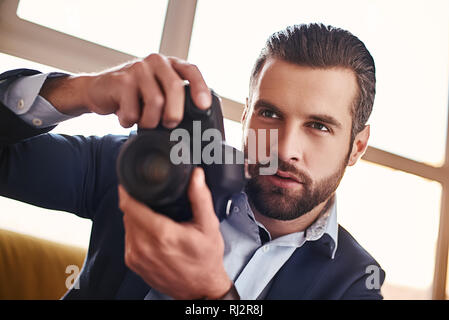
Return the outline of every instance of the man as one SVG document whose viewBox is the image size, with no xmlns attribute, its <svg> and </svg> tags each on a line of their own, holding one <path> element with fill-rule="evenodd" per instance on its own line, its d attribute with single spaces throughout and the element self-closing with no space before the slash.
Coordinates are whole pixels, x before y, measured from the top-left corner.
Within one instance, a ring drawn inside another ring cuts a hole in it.
<svg viewBox="0 0 449 320">
<path fill-rule="evenodd" d="M 242 118 L 245 138 L 251 129 L 276 129 L 278 133 L 277 151 L 279 168 L 274 176 L 258 175 L 262 159 L 248 167 L 252 177 L 245 191 L 233 197 L 229 217 L 220 223 L 215 215 L 210 192 L 201 169 L 196 169 L 191 178 L 188 191 L 193 213 L 192 221 L 178 224 L 131 198 L 117 182 L 114 160 L 127 137 L 113 136 L 84 138 L 50 134 L 36 135 L 51 130 L 53 125 L 69 116 L 76 116 L 86 112 L 105 114 L 115 113 L 124 128 L 137 123 L 142 127 L 153 128 L 160 122 L 169 129 L 175 127 L 182 118 L 184 96 L 183 79 L 190 82 L 194 101 L 202 110 L 210 105 L 210 95 L 198 69 L 184 61 L 155 55 L 101 74 L 80 76 L 42 75 L 26 70 L 13 71 L 0 76 L 3 107 L 0 112 L 2 146 L 0 153 L 0 194 L 47 208 L 67 211 L 93 220 L 92 236 L 84 267 L 79 279 L 79 289 L 70 289 L 65 298 L 200 299 L 240 298 L 247 299 L 381 299 L 380 286 L 384 280 L 384 273 L 378 264 L 336 221 L 335 192 L 347 165 L 354 165 L 367 148 L 370 128 L 366 124 L 373 105 L 375 89 L 374 61 L 362 42 L 345 30 L 315 24 L 293 26 L 272 35 L 257 60 L 251 76 L 249 97 Z M 22 97 L 24 88 L 36 93 L 29 101 Z M 267 141 L 266 150 L 275 147 Z"/>
</svg>

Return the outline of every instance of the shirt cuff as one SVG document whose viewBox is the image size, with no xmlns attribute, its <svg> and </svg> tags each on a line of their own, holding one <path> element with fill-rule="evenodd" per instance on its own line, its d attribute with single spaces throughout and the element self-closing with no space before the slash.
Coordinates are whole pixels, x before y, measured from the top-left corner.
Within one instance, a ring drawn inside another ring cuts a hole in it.
<svg viewBox="0 0 449 320">
<path fill-rule="evenodd" d="M 37 128 L 42 128 L 51 126 L 72 118 L 75 116 L 69 116 L 61 113 L 55 108 L 45 99 L 38 95 L 47 77 L 64 76 L 66 74 L 56 73 L 49 73 L 47 74 L 39 74 L 31 76 L 22 77 L 11 83 L 2 98 L 3 104 L 20 117 L 25 122 Z"/>
<path fill-rule="evenodd" d="M 231 288 L 230 288 L 228 292 L 227 292 L 221 297 L 216 300 L 241 300 L 241 298 L 234 284 L 235 283 L 233 283 Z"/>
<path fill-rule="evenodd" d="M 20 118 L 29 124 L 37 128 L 42 128 L 51 126 L 56 125 L 61 122 L 76 117 L 63 114 L 55 108 L 44 98 L 38 95 L 30 108 L 28 112 L 20 116 Z"/>
</svg>

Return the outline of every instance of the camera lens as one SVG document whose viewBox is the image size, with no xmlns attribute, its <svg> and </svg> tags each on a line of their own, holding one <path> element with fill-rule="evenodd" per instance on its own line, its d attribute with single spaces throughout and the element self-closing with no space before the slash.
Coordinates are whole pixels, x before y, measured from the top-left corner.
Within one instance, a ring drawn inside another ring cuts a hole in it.
<svg viewBox="0 0 449 320">
<path fill-rule="evenodd" d="M 162 131 L 154 131 L 149 134 L 140 134 L 131 139 L 126 142 L 121 151 L 117 162 L 119 179 L 131 196 L 153 208 L 161 207 L 174 202 L 185 195 L 191 172 L 194 167 L 190 164 L 173 164 L 170 159 L 170 151 L 175 142 L 170 141 L 170 136 L 168 132 Z"/>
<path fill-rule="evenodd" d="M 140 163 L 137 167 L 138 173 L 147 183 L 151 185 L 155 185 L 163 183 L 169 179 L 170 169 L 170 165 L 165 156 L 158 152 L 156 152 L 145 157 L 144 161 Z"/>
</svg>

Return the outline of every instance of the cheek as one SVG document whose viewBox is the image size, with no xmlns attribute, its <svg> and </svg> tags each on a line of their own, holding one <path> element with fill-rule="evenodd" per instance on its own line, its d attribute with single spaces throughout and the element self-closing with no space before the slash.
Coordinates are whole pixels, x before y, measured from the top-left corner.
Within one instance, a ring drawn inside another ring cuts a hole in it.
<svg viewBox="0 0 449 320">
<path fill-rule="evenodd" d="M 250 163 L 254 163 L 258 162 L 263 164 L 267 164 L 270 160 L 272 156 L 277 156 L 277 143 L 278 141 L 277 136 L 278 136 L 277 132 L 272 129 L 249 129 L 246 133 L 244 148 L 245 154 L 249 158 Z"/>
<path fill-rule="evenodd" d="M 315 179 L 323 178 L 332 175 L 338 170 L 339 170 L 349 151 L 349 142 L 343 139 L 328 138 L 321 141 L 309 144 L 309 148 L 306 152 L 307 163 L 310 173 L 314 175 Z"/>
<path fill-rule="evenodd" d="M 251 119 L 250 123 L 244 132 L 245 136 L 244 149 L 246 156 L 250 159 L 250 163 L 254 163 L 259 162 L 266 163 L 269 161 L 270 153 L 275 151 L 277 149 L 278 135 L 278 128 L 274 125 L 270 126 L 265 123 L 261 123 L 254 119 Z"/>
</svg>

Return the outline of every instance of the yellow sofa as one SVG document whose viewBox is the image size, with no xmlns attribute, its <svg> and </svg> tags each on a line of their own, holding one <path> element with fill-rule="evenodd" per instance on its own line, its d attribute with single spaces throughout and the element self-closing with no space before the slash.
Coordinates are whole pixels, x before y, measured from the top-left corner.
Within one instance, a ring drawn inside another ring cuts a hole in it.
<svg viewBox="0 0 449 320">
<path fill-rule="evenodd" d="M 69 246 L 6 230 L 0 229 L 0 299 L 12 299 L 16 300 L 27 299 L 60 299 L 67 290 L 67 284 L 72 284 L 76 269 L 81 270 L 82 265 L 86 254 L 86 250 L 81 248 Z"/>
</svg>

